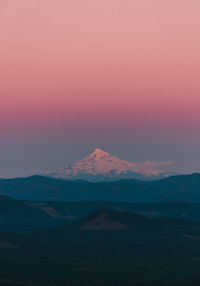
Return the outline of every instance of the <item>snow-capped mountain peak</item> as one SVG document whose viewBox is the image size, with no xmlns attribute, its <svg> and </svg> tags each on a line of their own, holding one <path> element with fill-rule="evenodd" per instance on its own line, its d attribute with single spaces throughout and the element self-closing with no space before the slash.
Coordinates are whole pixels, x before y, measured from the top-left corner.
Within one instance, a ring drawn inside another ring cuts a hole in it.
<svg viewBox="0 0 200 286">
<path fill-rule="evenodd" d="M 68 179 L 83 179 L 91 181 L 115 180 L 122 178 L 138 178 L 138 179 L 166 177 L 169 173 L 162 168 L 173 164 L 170 162 L 156 163 L 149 161 L 142 163 L 134 163 L 119 159 L 118 157 L 110 155 L 109 153 L 104 151 L 97 147 L 90 155 L 75 163 L 70 165 L 67 165 L 63 168 L 58 169 L 49 171 L 44 174 L 45 175 L 57 178 Z"/>
<path fill-rule="evenodd" d="M 91 159 L 93 158 L 98 159 L 102 159 L 108 156 L 110 156 L 110 154 L 104 151 L 99 148 L 97 148 L 86 158 L 91 158 Z"/>
</svg>

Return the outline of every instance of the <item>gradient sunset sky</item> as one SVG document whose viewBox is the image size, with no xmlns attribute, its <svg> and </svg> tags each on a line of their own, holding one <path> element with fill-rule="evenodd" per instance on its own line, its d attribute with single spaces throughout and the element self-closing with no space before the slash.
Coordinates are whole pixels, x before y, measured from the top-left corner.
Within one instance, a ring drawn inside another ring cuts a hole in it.
<svg viewBox="0 0 200 286">
<path fill-rule="evenodd" d="M 157 161 L 174 161 L 175 170 L 187 172 L 195 171 L 200 172 L 200 19 L 200 0 L 0 0 L 0 177 L 24 176 L 37 172 L 63 166 L 67 163 L 80 159 L 98 147 L 129 161 L 142 162 L 146 160 Z"/>
</svg>

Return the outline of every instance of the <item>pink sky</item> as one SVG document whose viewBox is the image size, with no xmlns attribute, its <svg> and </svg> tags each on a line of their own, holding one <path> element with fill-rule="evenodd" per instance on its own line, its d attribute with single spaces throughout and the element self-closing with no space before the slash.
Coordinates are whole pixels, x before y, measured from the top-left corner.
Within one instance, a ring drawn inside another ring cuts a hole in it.
<svg viewBox="0 0 200 286">
<path fill-rule="evenodd" d="M 53 134 L 59 130 L 73 136 L 74 130 L 79 133 L 88 131 L 90 141 L 95 128 L 125 136 L 134 130 L 146 134 L 159 135 L 162 131 L 169 139 L 181 132 L 180 141 L 184 132 L 190 136 L 199 132 L 200 116 L 199 108 L 200 104 L 200 85 L 199 81 L 200 69 L 200 2 L 196 0 L 79 0 L 72 1 L 59 0 L 0 0 L 0 9 L 0 136 L 19 131 L 24 135 L 36 132 L 38 137 L 45 130 Z"/>
</svg>

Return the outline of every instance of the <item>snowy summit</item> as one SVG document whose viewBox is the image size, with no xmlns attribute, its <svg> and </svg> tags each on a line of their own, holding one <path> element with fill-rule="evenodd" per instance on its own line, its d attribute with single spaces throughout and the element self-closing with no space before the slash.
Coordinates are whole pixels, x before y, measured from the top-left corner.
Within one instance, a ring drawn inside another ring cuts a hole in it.
<svg viewBox="0 0 200 286">
<path fill-rule="evenodd" d="M 80 161 L 56 170 L 47 171 L 44 175 L 63 179 L 82 179 L 96 182 L 101 181 L 110 181 L 124 178 L 151 179 L 165 177 L 169 176 L 169 172 L 165 171 L 165 167 L 171 165 L 172 162 L 161 162 L 156 163 L 148 161 L 141 163 L 135 163 L 122 160 L 115 156 L 113 156 L 106 152 L 98 148 L 96 148 L 90 155 L 84 158 Z"/>
</svg>

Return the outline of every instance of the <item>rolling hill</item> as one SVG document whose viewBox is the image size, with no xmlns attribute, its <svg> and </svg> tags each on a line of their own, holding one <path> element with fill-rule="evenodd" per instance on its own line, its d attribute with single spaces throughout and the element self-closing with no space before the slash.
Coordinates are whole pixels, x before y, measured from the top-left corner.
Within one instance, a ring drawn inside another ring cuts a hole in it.
<svg viewBox="0 0 200 286">
<path fill-rule="evenodd" d="M 40 230 L 40 229 L 51 228 L 59 226 L 63 226 L 81 219 L 93 213 L 95 213 L 103 209 L 107 211 L 118 211 L 132 213 L 152 218 L 157 218 L 166 217 L 186 219 L 192 221 L 200 222 L 200 204 L 196 203 L 168 202 L 169 203 L 139 204 L 134 203 L 103 201 L 61 202 L 48 201 L 44 202 L 20 201 L 6 197 L 0 197 L 0 231 L 24 233 Z"/>
</svg>

